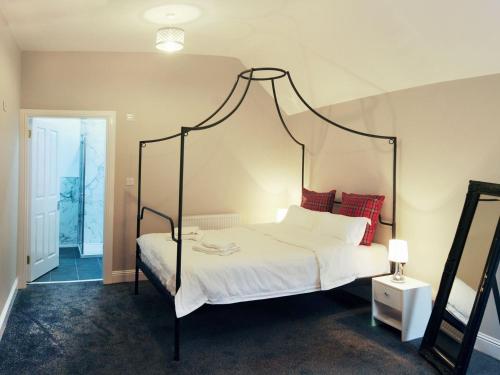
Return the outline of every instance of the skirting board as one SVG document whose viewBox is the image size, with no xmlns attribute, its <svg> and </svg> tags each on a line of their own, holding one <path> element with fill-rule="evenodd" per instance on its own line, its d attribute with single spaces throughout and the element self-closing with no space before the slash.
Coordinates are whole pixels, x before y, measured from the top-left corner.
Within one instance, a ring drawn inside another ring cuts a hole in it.
<svg viewBox="0 0 500 375">
<path fill-rule="evenodd" d="M 475 345 L 475 349 L 480 351 L 499 360 L 500 360 L 500 340 L 496 338 L 487 335 L 479 331 L 476 341 Z"/>
<path fill-rule="evenodd" d="M 500 338 L 496 338 L 485 334 L 481 332 L 479 332 L 475 342 L 474 349 L 486 354 L 496 359 L 500 360 Z M 433 296 L 432 300 L 434 305 L 436 296 L 433 289 Z"/>
<path fill-rule="evenodd" d="M 0 318 L 0 340 L 1 340 L 6 327 L 7 323 L 10 313 L 12 307 L 17 293 L 18 279 L 16 278 L 13 283 L 7 299 L 1 311 Z"/>
<path fill-rule="evenodd" d="M 118 270 L 112 271 L 112 283 L 116 283 L 131 282 L 135 281 L 135 271 L 134 269 L 130 269 L 128 270 Z M 141 270 L 139 273 L 139 279 L 142 280 L 147 280 L 147 279 L 143 274 Z"/>
</svg>

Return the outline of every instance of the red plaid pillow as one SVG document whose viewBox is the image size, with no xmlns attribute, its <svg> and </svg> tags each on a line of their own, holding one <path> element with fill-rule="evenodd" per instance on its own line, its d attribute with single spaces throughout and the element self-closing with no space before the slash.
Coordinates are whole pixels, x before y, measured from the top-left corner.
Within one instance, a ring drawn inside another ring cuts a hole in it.
<svg viewBox="0 0 500 375">
<path fill-rule="evenodd" d="M 302 190 L 302 196 L 301 207 L 311 210 L 323 212 L 332 212 L 336 191 L 334 190 L 328 192 L 320 193 L 308 190 L 304 188 Z"/>
<path fill-rule="evenodd" d="M 360 244 L 370 246 L 374 237 L 379 215 L 385 198 L 385 196 L 373 195 L 365 195 L 342 193 L 342 203 L 339 212 L 340 214 L 353 217 L 366 217 L 371 219 L 371 225 L 368 225 L 362 240 Z"/>
</svg>

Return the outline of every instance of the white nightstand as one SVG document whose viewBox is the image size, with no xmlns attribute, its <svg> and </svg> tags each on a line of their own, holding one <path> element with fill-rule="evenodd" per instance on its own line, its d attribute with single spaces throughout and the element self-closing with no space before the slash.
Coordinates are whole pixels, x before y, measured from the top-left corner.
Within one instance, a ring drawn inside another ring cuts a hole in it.
<svg viewBox="0 0 500 375">
<path fill-rule="evenodd" d="M 426 283 L 407 277 L 405 283 L 396 283 L 391 281 L 392 275 L 377 277 L 372 279 L 372 324 L 375 325 L 377 320 L 401 330 L 401 341 L 407 341 L 412 340 L 423 336 L 432 310 L 432 303 L 431 286 Z"/>
</svg>

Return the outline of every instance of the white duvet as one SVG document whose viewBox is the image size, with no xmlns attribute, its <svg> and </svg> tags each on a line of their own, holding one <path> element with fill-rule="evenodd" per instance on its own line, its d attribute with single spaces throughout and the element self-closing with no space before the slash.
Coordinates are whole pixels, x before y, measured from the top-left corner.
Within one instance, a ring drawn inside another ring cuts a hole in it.
<svg viewBox="0 0 500 375">
<path fill-rule="evenodd" d="M 143 235 L 137 241 L 141 249 L 141 258 L 175 297 L 176 315 L 181 318 L 205 304 L 224 304 L 298 294 L 320 290 L 326 290 L 349 283 L 357 277 L 353 254 L 356 246 L 347 244 L 333 237 L 321 236 L 303 229 L 282 224 L 262 224 L 244 227 L 239 227 L 218 231 L 218 235 L 228 241 L 237 243 L 242 250 L 225 257 L 193 251 L 192 246 L 198 242 L 183 240 L 181 284 L 179 291 L 175 294 L 176 243 L 171 240 L 170 234 L 156 233 Z"/>
</svg>

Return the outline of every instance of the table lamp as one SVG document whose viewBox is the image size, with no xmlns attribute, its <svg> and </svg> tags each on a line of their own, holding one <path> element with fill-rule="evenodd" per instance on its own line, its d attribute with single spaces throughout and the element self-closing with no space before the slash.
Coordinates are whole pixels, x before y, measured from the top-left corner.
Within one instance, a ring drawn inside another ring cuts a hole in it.
<svg viewBox="0 0 500 375">
<path fill-rule="evenodd" d="M 286 217 L 288 209 L 286 208 L 279 208 L 276 212 L 276 222 L 278 223 L 282 222 L 285 217 Z"/>
<path fill-rule="evenodd" d="M 405 282 L 405 278 L 403 272 L 402 263 L 408 263 L 408 248 L 407 241 L 403 240 L 393 239 L 389 241 L 389 249 L 388 260 L 395 263 L 395 272 L 391 279 L 394 282 Z"/>
</svg>

